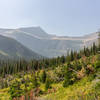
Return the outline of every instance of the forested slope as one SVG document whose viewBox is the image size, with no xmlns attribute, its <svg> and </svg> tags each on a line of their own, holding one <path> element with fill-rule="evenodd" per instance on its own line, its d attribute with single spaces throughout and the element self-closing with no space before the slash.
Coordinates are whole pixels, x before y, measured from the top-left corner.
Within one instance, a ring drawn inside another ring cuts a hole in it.
<svg viewBox="0 0 100 100">
<path fill-rule="evenodd" d="M 65 56 L 60 57 L 51 59 L 35 60 L 28 61 L 28 62 L 24 60 L 16 61 L 7 61 L 9 62 L 0 61 L 1 66 L 0 73 L 1 77 L 0 78 L 0 96 L 1 100 L 9 99 L 14 100 L 18 99 L 27 100 L 73 100 L 99 100 L 100 98 L 100 57 L 99 50 L 100 50 L 99 46 L 97 46 L 96 47 L 95 42 L 92 47 L 89 49 L 84 47 L 84 49 L 77 53 L 78 52 L 73 52 L 73 51 L 65 57 Z"/>
</svg>

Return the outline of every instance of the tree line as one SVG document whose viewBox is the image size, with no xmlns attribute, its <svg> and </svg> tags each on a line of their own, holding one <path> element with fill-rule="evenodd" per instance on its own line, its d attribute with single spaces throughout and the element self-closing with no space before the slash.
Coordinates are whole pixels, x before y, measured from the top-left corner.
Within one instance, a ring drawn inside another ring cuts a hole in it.
<svg viewBox="0 0 100 100">
<path fill-rule="evenodd" d="M 84 48 L 78 52 L 76 51 L 71 50 L 70 53 L 67 54 L 67 56 L 63 56 L 55 58 L 48 59 L 50 58 L 38 60 L 33 60 L 27 61 L 23 59 L 20 59 L 16 61 L 12 60 L 8 60 L 4 61 L 5 60 L 0 60 L 0 75 L 4 77 L 6 76 L 4 75 L 10 74 L 14 74 L 19 72 L 24 71 L 24 72 L 33 70 L 34 71 L 40 69 L 50 68 L 54 68 L 58 66 L 59 65 L 64 64 L 66 61 L 67 63 L 77 59 L 79 59 L 84 56 L 89 57 L 89 56 L 97 54 L 100 50 L 100 34 L 98 35 L 99 39 L 98 37 L 98 42 L 99 42 L 97 46 L 94 42 L 93 45 L 90 47 L 85 47 L 84 45 Z"/>
</svg>

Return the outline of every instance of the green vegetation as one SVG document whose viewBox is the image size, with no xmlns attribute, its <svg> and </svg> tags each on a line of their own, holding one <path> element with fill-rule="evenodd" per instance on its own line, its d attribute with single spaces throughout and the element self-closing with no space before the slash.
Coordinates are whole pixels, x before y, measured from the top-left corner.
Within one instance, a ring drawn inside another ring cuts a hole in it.
<svg viewBox="0 0 100 100">
<path fill-rule="evenodd" d="M 91 77 L 84 77 L 83 79 L 77 82 L 73 85 L 70 85 L 70 86 L 66 88 L 62 87 L 62 84 L 60 83 L 53 86 L 57 89 L 57 92 L 48 94 L 47 95 L 40 97 L 43 98 L 43 100 L 99 100 L 100 98 L 99 92 L 100 94 L 99 90 L 98 90 L 94 88 L 94 84 L 89 81 L 89 78 Z M 100 87 L 97 88 L 100 89 Z M 99 99 L 96 99 L 97 98 Z"/>
<path fill-rule="evenodd" d="M 6 76 L 2 79 L 3 84 L 4 85 L 0 87 L 5 89 L 6 92 L 0 92 L 2 98 L 8 97 L 10 98 L 7 100 L 14 98 L 19 98 L 23 96 L 31 98 L 30 97 L 30 92 L 33 90 L 36 97 L 43 98 L 43 100 L 47 100 L 51 99 L 56 100 L 73 100 L 73 98 L 75 98 L 74 100 L 95 100 L 95 98 L 99 98 L 100 94 L 99 89 L 100 91 L 100 74 L 99 59 L 100 55 L 98 53 L 97 55 L 93 55 L 88 57 L 84 57 L 78 60 L 75 60 L 69 63 L 66 63 L 62 64 L 55 68 L 40 69 L 41 70 L 22 72 L 24 71 L 15 74 Z M 7 82 L 4 81 L 5 77 L 7 81 Z M 7 87 L 8 87 L 8 89 L 4 88 Z M 4 90 L 2 89 L 1 89 L 2 91 Z M 77 67 L 78 65 L 78 69 Z M 8 84 L 9 82 L 9 86 Z M 2 100 L 4 99 L 0 99 Z M 96 99 L 98 100 L 100 99 Z"/>
<path fill-rule="evenodd" d="M 0 60 L 0 76 L 1 74 L 0 81 L 0 100 L 2 100 L 6 98 L 6 100 L 20 99 L 23 100 L 30 100 L 34 99 L 39 98 L 45 100 L 100 100 L 100 54 L 98 53 L 99 49 L 99 46 L 97 46 L 96 47 L 95 42 L 91 48 L 88 48 L 84 47 L 84 49 L 79 52 L 75 52 L 71 51 L 66 57 L 64 56 L 56 58 L 49 59 L 35 60 L 27 61 L 20 59 L 22 60 L 16 61 L 12 61 L 10 60 L 6 61 Z"/>
<path fill-rule="evenodd" d="M 45 87 L 46 91 L 47 90 L 51 88 L 51 81 L 48 77 L 46 80 Z"/>
</svg>

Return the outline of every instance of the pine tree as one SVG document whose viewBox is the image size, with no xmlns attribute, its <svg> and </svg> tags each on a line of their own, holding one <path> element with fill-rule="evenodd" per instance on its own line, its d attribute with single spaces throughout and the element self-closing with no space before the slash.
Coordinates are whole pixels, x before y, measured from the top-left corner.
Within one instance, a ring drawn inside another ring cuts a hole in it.
<svg viewBox="0 0 100 100">
<path fill-rule="evenodd" d="M 95 56 L 96 52 L 96 46 L 94 42 L 93 44 L 93 53 Z"/>
<path fill-rule="evenodd" d="M 45 71 L 43 70 L 41 78 L 43 78 L 41 80 L 44 84 L 46 82 L 46 78 L 47 76 Z"/>
<path fill-rule="evenodd" d="M 65 55 L 61 56 L 61 63 L 65 63 L 65 56 L 63 56 Z"/>
<path fill-rule="evenodd" d="M 71 61 L 71 58 L 68 52 L 67 54 L 66 61 L 69 62 Z"/>
<path fill-rule="evenodd" d="M 86 57 L 86 49 L 84 45 L 84 54 Z"/>
<path fill-rule="evenodd" d="M 87 46 L 86 51 L 86 56 L 89 57 L 90 55 L 90 51 Z M 95 50 L 95 52 L 96 52 L 96 51 Z"/>
<path fill-rule="evenodd" d="M 70 53 L 71 59 L 72 62 L 74 59 L 74 55 L 72 49 L 71 51 L 71 55 Z"/>
<path fill-rule="evenodd" d="M 63 87 L 66 87 L 72 84 L 73 83 L 71 79 L 72 77 L 72 71 L 70 70 L 71 66 L 70 62 L 68 65 L 67 63 L 67 68 L 65 73 L 65 77 L 63 85 Z"/>
<path fill-rule="evenodd" d="M 50 87 L 51 89 L 51 81 L 48 77 L 46 80 L 45 87 L 45 88 L 47 91 Z"/>
</svg>

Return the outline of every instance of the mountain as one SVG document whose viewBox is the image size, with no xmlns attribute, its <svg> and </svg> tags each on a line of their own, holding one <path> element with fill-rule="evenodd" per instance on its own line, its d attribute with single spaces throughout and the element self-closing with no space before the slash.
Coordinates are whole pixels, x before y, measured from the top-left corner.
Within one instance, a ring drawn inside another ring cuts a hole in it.
<svg viewBox="0 0 100 100">
<path fill-rule="evenodd" d="M 7 59 L 5 58 L 9 59 L 7 58 L 12 59 L 16 59 L 20 58 L 29 59 L 40 59 L 38 58 L 42 56 L 40 56 L 27 48 L 20 43 L 15 40 L 11 38 L 5 37 L 0 35 L 0 59 Z"/>
<path fill-rule="evenodd" d="M 15 39 L 28 48 L 41 55 L 48 57 L 55 57 L 63 55 L 66 55 L 68 51 L 73 50 L 77 50 L 77 51 L 81 49 L 85 46 L 89 46 L 93 44 L 92 43 L 97 41 L 97 32 L 87 35 L 80 37 L 73 37 L 61 36 L 51 35 L 47 33 L 40 27 L 28 27 L 26 28 L 9 29 L 0 29 L 0 34 Z"/>
</svg>

